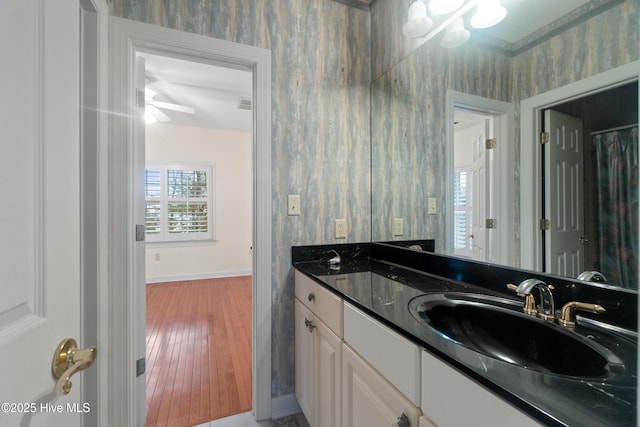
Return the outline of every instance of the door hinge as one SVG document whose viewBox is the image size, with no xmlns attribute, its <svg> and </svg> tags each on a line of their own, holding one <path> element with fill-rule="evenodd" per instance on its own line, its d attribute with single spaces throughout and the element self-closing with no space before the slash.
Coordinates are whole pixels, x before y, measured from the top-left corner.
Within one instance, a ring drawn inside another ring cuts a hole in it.
<svg viewBox="0 0 640 427">
<path fill-rule="evenodd" d="M 144 108 L 145 106 L 145 93 L 143 90 L 137 89 L 136 90 L 136 106 L 140 108 Z"/>
<path fill-rule="evenodd" d="M 488 229 L 496 229 L 497 227 L 497 219 L 486 219 L 486 222 L 485 227 Z"/>
<path fill-rule="evenodd" d="M 493 138 L 489 139 L 486 139 L 485 144 L 486 150 L 495 149 L 497 145 L 497 139 Z"/>
<path fill-rule="evenodd" d="M 540 135 L 540 143 L 543 144 L 549 143 L 550 138 L 550 134 L 547 132 L 542 132 Z"/>
<path fill-rule="evenodd" d="M 138 377 L 144 374 L 146 370 L 146 360 L 145 358 L 141 358 L 137 360 L 136 361 L 136 377 Z"/>
<path fill-rule="evenodd" d="M 137 242 L 146 240 L 145 239 L 145 225 L 137 224 L 136 223 L 135 230 L 135 241 Z"/>
<path fill-rule="evenodd" d="M 549 230 L 550 228 L 550 220 L 548 219 L 543 219 L 540 219 L 540 230 Z"/>
</svg>

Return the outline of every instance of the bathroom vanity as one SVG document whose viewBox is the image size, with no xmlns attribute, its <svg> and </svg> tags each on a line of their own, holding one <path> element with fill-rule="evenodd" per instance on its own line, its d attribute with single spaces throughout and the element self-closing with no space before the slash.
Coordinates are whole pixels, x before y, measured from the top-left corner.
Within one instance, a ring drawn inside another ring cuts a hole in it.
<svg viewBox="0 0 640 427">
<path fill-rule="evenodd" d="M 595 284 L 580 284 L 565 278 L 470 261 L 416 250 L 417 246 L 382 243 L 355 244 L 292 247 L 292 258 L 295 274 L 296 397 L 311 426 L 484 426 L 529 426 L 546 425 L 569 426 L 622 426 L 637 425 L 637 292 Z M 577 321 L 574 327 L 561 326 L 556 319 L 543 320 L 537 313 L 524 313 L 525 299 L 534 301 L 534 307 L 540 307 L 541 294 L 532 291 L 530 298 L 510 290 L 529 278 L 550 286 L 555 306 L 554 314 L 561 315 L 561 307 L 568 307 L 566 315 Z M 571 301 L 602 306 L 603 313 L 575 312 Z"/>
</svg>

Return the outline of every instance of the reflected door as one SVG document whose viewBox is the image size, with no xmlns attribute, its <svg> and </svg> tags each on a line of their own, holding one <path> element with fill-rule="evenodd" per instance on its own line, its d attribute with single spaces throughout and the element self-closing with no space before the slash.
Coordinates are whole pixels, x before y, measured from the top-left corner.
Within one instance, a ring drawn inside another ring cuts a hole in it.
<svg viewBox="0 0 640 427">
<path fill-rule="evenodd" d="M 486 152 L 485 146 L 486 134 L 484 132 L 473 141 L 473 161 L 470 172 L 471 178 L 471 191 L 470 200 L 472 208 L 471 235 L 471 257 L 475 260 L 486 260 L 487 231 L 485 222 L 487 217 L 488 201 L 490 196 L 488 183 L 489 179 L 489 157 Z"/>
<path fill-rule="evenodd" d="M 455 155 L 454 198 L 455 219 L 454 228 L 454 250 L 456 255 L 468 257 L 477 260 L 489 260 L 491 256 L 490 229 L 486 228 L 487 220 L 492 214 L 492 179 L 493 153 L 491 149 L 487 149 L 486 143 L 487 139 L 492 137 L 493 120 L 489 117 L 479 116 L 475 125 L 466 129 L 456 132 L 455 141 L 456 146 Z"/>
<path fill-rule="evenodd" d="M 549 229 L 545 231 L 545 272 L 576 278 L 583 270 L 584 264 L 583 242 L 582 238 L 584 218 L 583 201 L 583 152 L 582 120 L 553 110 L 545 110 L 544 115 L 544 127 L 549 136 L 549 140 L 544 149 L 545 168 L 544 199 L 545 218 L 549 220 Z"/>
</svg>

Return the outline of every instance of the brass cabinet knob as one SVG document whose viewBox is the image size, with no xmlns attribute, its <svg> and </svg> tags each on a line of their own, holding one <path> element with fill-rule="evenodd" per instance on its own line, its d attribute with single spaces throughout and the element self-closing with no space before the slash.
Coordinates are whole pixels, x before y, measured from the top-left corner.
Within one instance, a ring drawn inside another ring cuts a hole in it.
<svg viewBox="0 0 640 427">
<path fill-rule="evenodd" d="M 406 414 L 403 412 L 398 418 L 396 423 L 394 423 L 394 427 L 410 427 L 410 421 Z"/>
<path fill-rule="evenodd" d="M 313 293 L 309 293 L 308 297 L 308 301 L 311 302 L 313 302 L 315 299 L 315 295 Z"/>
<path fill-rule="evenodd" d="M 305 318 L 305 325 L 307 328 L 309 332 L 313 332 L 313 329 L 317 327 L 314 325 L 313 325 L 312 321 L 309 320 Z"/>
<path fill-rule="evenodd" d="M 72 386 L 70 379 L 74 374 L 91 366 L 95 360 L 97 355 L 97 351 L 96 347 L 91 347 L 84 349 L 78 349 L 76 341 L 70 337 L 61 341 L 54 353 L 52 364 L 52 374 L 58 380 L 56 384 L 55 391 L 57 395 L 69 394 Z"/>
</svg>

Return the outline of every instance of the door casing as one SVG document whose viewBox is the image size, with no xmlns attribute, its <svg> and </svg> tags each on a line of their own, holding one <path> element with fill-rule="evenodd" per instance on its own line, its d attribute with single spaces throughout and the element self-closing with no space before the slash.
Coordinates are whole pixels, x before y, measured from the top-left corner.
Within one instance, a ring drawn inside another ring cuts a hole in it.
<svg viewBox="0 0 640 427">
<path fill-rule="evenodd" d="M 454 153 L 454 110 L 459 107 L 477 111 L 494 117 L 494 134 L 498 141 L 496 150 L 493 156 L 494 168 L 492 180 L 495 184 L 493 188 L 495 197 L 492 202 L 496 209 L 497 228 L 492 230 L 491 243 L 491 259 L 486 261 L 501 264 L 513 264 L 512 256 L 514 243 L 512 238 L 515 220 L 513 212 L 513 161 L 513 148 L 509 135 L 513 134 L 514 109 L 512 104 L 506 102 L 450 90 L 446 91 L 446 127 L 445 142 L 446 174 L 448 185 L 446 191 L 446 200 L 447 212 L 445 237 L 446 253 L 453 254 L 453 226 L 454 222 L 453 201 Z"/>
<path fill-rule="evenodd" d="M 105 0 L 79 0 L 81 31 L 81 70 L 80 77 L 81 97 L 80 170 L 81 176 L 80 189 L 81 211 L 80 217 L 81 243 L 81 273 L 80 318 L 81 342 L 97 345 L 99 356 L 91 369 L 86 370 L 81 374 L 82 390 L 82 402 L 88 403 L 93 410 L 83 414 L 83 425 L 110 425 L 109 397 L 108 388 L 109 380 L 108 357 L 109 352 L 108 301 L 109 284 L 107 255 L 108 249 L 107 195 L 108 191 L 107 171 L 108 139 L 108 6 Z"/>
<path fill-rule="evenodd" d="M 110 249 L 109 254 L 110 277 L 109 308 L 110 347 L 117 350 L 123 357 L 110 359 L 109 366 L 111 370 L 109 390 L 115 409 L 110 425 L 138 425 L 143 417 L 145 381 L 136 380 L 135 363 L 139 357 L 139 343 L 144 341 L 145 333 L 139 306 L 140 293 L 136 292 L 138 277 L 144 277 L 144 259 L 136 255 L 134 204 L 136 196 L 132 180 L 135 175 L 134 96 L 134 73 L 136 52 L 146 52 L 253 71 L 253 149 L 253 289 L 252 402 L 254 415 L 257 420 L 271 419 L 271 52 L 268 50 L 123 19 L 110 17 L 110 102 L 109 189 L 108 196 Z"/>
</svg>

